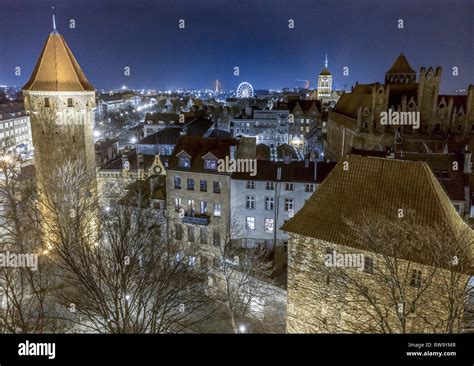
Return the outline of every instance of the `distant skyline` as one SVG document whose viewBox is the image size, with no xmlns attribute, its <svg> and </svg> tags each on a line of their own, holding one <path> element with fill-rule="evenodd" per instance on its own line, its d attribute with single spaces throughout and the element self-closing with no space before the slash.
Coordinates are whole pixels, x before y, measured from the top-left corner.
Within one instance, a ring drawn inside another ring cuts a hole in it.
<svg viewBox="0 0 474 366">
<path fill-rule="evenodd" d="M 361 83 L 383 81 L 384 74 L 399 54 L 404 52 L 412 67 L 418 72 L 421 66 L 440 66 L 444 69 L 440 92 L 450 93 L 474 83 L 474 44 L 472 15 L 472 2 L 468 0 L 398 0 L 392 3 L 379 0 L 185 0 L 67 0 L 60 1 L 41 0 L 2 0 L 2 34 L 0 42 L 0 84 L 23 86 L 31 74 L 46 39 L 52 29 L 51 5 L 55 6 L 57 29 L 63 35 L 90 82 L 98 89 L 113 89 L 125 85 L 131 88 L 163 89 L 196 88 L 212 88 L 215 80 L 220 80 L 224 89 L 234 89 L 241 81 L 248 81 L 257 89 L 280 89 L 286 87 L 303 87 L 306 79 L 310 80 L 310 87 L 315 89 L 317 76 L 323 67 L 326 52 L 336 88 L 349 88 L 357 81 Z M 397 19 L 404 19 L 404 30 L 397 29 Z M 451 76 L 452 66 L 459 67 L 459 76 Z M 130 66 L 131 76 L 124 76 L 123 68 Z M 14 76 L 15 66 L 21 67 L 21 76 Z M 184 30 L 177 27 L 180 19 L 186 21 Z M 76 29 L 68 28 L 71 18 L 76 22 Z M 343 66 L 349 67 L 349 76 L 343 76 Z M 234 67 L 240 67 L 240 76 L 234 76 Z M 294 30 L 288 27 L 289 19 L 294 20 Z"/>
</svg>

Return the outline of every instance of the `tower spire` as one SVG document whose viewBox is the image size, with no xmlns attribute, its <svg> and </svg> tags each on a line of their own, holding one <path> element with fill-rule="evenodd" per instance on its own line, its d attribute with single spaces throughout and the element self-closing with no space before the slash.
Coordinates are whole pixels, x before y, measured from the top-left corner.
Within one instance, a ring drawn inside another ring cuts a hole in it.
<svg viewBox="0 0 474 366">
<path fill-rule="evenodd" d="M 327 69 L 328 65 L 328 61 L 327 54 L 326 52 L 325 59 L 325 66 Z"/>
<path fill-rule="evenodd" d="M 55 7 L 53 5 L 52 7 L 52 12 L 53 28 L 53 33 L 57 34 L 55 33 L 57 33 L 56 26 L 55 16 L 54 11 Z"/>
</svg>

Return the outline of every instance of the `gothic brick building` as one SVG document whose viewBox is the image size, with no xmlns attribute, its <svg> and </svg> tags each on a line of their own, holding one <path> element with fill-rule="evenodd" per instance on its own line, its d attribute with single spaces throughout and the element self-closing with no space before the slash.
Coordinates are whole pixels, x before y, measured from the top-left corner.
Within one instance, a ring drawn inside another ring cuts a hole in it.
<svg viewBox="0 0 474 366">
<path fill-rule="evenodd" d="M 414 152 L 441 152 L 447 141 L 458 141 L 474 134 L 474 84 L 468 87 L 467 95 L 446 95 L 440 94 L 441 67 L 433 68 L 421 67 L 418 74 L 412 69 L 404 55 L 402 53 L 386 73 L 384 83 L 356 84 L 350 93 L 343 94 L 334 108 L 329 114 L 325 147 L 327 157 L 336 160 L 350 152 L 352 148 L 383 151 L 388 148 Z M 380 124 L 381 114 L 390 110 L 400 112 L 419 112 L 420 124 L 418 130 L 410 125 L 397 126 Z"/>
</svg>

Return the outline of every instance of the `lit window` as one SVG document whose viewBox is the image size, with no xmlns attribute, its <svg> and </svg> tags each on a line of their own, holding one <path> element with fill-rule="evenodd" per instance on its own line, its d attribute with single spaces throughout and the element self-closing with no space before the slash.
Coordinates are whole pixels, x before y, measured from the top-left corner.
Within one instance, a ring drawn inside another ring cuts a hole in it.
<svg viewBox="0 0 474 366">
<path fill-rule="evenodd" d="M 195 211 L 195 204 L 194 200 L 190 199 L 189 201 L 188 199 L 188 212 L 189 214 L 194 215 Z"/>
<path fill-rule="evenodd" d="M 208 170 L 216 170 L 217 168 L 217 161 L 213 159 L 206 159 L 204 164 L 204 168 Z"/>
<path fill-rule="evenodd" d="M 177 197 L 176 199 L 175 197 L 175 210 L 178 211 L 180 210 L 181 206 L 181 198 Z"/>
<path fill-rule="evenodd" d="M 215 217 L 220 217 L 221 215 L 221 210 L 222 208 L 221 203 L 214 203 L 214 206 L 213 213 Z"/>
<path fill-rule="evenodd" d="M 190 158 L 186 157 L 180 157 L 179 160 L 179 166 L 183 168 L 189 168 L 190 166 Z"/>
<path fill-rule="evenodd" d="M 265 218 L 264 227 L 265 232 L 273 232 L 274 228 L 274 219 L 269 218 Z"/>
<path fill-rule="evenodd" d="M 200 213 L 204 215 L 205 214 L 207 213 L 207 202 L 201 201 L 200 204 Z"/>
<path fill-rule="evenodd" d="M 253 217 L 247 217 L 246 220 L 246 229 L 249 230 L 255 230 L 255 218 Z"/>
</svg>

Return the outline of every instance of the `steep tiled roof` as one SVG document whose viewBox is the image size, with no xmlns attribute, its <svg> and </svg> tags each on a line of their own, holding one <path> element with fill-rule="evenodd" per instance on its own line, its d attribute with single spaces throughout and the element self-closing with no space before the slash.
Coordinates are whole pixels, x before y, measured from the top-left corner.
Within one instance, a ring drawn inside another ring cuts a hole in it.
<svg viewBox="0 0 474 366">
<path fill-rule="evenodd" d="M 411 73 L 415 73 L 415 72 L 411 67 L 403 53 L 401 53 L 395 61 L 391 68 L 386 72 L 389 74 L 396 74 Z"/>
<path fill-rule="evenodd" d="M 178 141 L 180 137 L 181 133 L 181 129 L 177 127 L 169 127 L 163 129 L 140 140 L 138 144 L 143 145 L 175 145 Z"/>
<path fill-rule="evenodd" d="M 256 153 L 257 159 L 265 160 L 269 160 L 270 159 L 271 151 L 270 147 L 267 145 L 261 143 L 261 144 L 256 145 Z"/>
<path fill-rule="evenodd" d="M 324 67 L 320 73 L 319 75 L 331 75 L 330 71 L 325 67 Z"/>
<path fill-rule="evenodd" d="M 213 125 L 213 122 L 206 118 L 200 117 L 198 117 L 193 119 L 184 126 L 186 130 L 186 135 L 189 136 L 200 137 L 205 135 Z"/>
<path fill-rule="evenodd" d="M 351 229 L 346 225 L 345 220 L 357 221 L 363 211 L 378 216 L 397 219 L 397 210 L 401 208 L 407 212 L 414 211 L 416 222 L 423 225 L 432 225 L 445 228 L 452 233 L 457 233 L 459 228 L 464 226 L 461 219 L 455 210 L 444 191 L 426 163 L 350 155 L 347 158 L 349 170 L 343 170 L 343 161 L 340 161 L 325 180 L 297 214 L 282 226 L 282 230 L 321 240 L 354 247 L 356 240 L 351 240 Z"/>
<path fill-rule="evenodd" d="M 56 33 L 51 33 L 47 40 L 34 70 L 29 80 L 23 88 L 23 90 L 36 91 L 95 91 L 94 87 L 90 84 L 71 51 L 62 36 Z"/>
<path fill-rule="evenodd" d="M 184 136 L 176 146 L 172 154 L 169 164 L 169 169 L 176 169 L 181 170 L 178 164 L 179 159 L 177 155 L 184 152 L 191 157 L 191 168 L 188 170 L 195 171 L 205 171 L 204 166 L 204 161 L 203 157 L 210 152 L 218 159 L 225 159 L 226 156 L 230 156 L 230 146 L 237 146 L 239 142 L 235 139 L 227 139 L 207 138 L 188 136 Z"/>
<path fill-rule="evenodd" d="M 114 160 L 108 163 L 102 170 L 121 170 L 123 166 L 123 162 L 122 155 Z M 134 171 L 138 170 L 138 162 L 136 150 L 131 150 L 133 151 L 128 152 L 127 156 L 130 166 L 130 171 Z M 146 170 L 150 169 L 153 164 L 155 157 L 151 155 L 143 155 L 144 169 Z"/>
<path fill-rule="evenodd" d="M 371 94 L 351 93 L 344 93 L 340 98 L 335 106 L 334 111 L 336 113 L 342 114 L 346 116 L 356 118 L 357 116 L 357 111 L 359 106 L 371 108 L 372 98 Z"/>
</svg>

